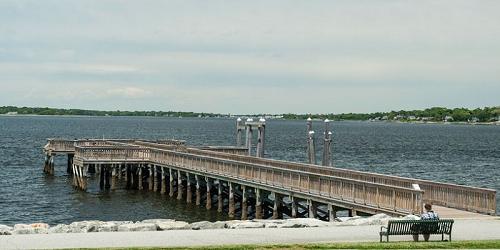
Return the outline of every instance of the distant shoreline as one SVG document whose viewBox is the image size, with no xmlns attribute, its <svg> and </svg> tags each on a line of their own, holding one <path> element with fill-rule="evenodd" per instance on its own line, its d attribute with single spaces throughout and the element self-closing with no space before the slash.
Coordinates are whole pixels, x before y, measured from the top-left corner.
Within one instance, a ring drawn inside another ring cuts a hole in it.
<svg viewBox="0 0 500 250">
<path fill-rule="evenodd" d="M 184 118 L 205 119 L 235 119 L 239 116 L 229 117 L 230 116 L 213 117 L 197 117 L 193 116 L 189 117 L 158 116 L 149 116 L 127 115 L 52 115 L 30 114 L 0 114 L 0 117 L 73 117 L 77 118 L 94 117 L 110 117 L 108 118 L 117 117 L 124 117 L 151 118 L 169 118 L 180 119 Z M 455 122 L 429 121 L 410 121 L 388 120 L 375 121 L 369 120 L 351 120 L 343 119 L 341 120 L 332 120 L 335 121 L 350 121 L 355 122 L 378 123 L 390 123 L 413 124 L 427 124 L 450 125 L 469 125 L 492 126 L 500 126 L 500 122 L 465 122 L 459 121 Z M 304 119 L 275 118 L 269 118 L 272 120 L 295 121 L 299 121 Z M 313 121 L 324 121 L 321 119 L 313 119 Z"/>
</svg>

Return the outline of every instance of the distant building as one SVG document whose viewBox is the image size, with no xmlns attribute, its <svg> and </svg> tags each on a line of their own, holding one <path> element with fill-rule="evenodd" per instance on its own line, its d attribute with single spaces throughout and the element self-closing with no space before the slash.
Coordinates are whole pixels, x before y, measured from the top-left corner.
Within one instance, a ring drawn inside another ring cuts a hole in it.
<svg viewBox="0 0 500 250">
<path fill-rule="evenodd" d="M 471 123 L 475 123 L 479 122 L 479 119 L 477 117 L 473 117 L 467 121 Z"/>
<path fill-rule="evenodd" d="M 411 120 L 416 120 L 416 117 L 414 116 L 408 116 L 408 119 Z"/>
<path fill-rule="evenodd" d="M 454 120 L 452 116 L 444 116 L 446 117 L 442 120 L 445 122 L 449 122 Z"/>
<path fill-rule="evenodd" d="M 7 115 L 18 115 L 18 112 L 9 112 L 7 113 L 5 114 Z"/>
</svg>

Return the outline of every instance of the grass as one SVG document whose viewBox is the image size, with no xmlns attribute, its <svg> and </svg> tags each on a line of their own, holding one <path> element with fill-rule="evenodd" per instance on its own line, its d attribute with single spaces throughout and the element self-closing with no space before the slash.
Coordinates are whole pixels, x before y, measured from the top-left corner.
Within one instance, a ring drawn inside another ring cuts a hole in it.
<svg viewBox="0 0 500 250">
<path fill-rule="evenodd" d="M 463 241 L 441 242 L 404 242 L 374 243 L 331 243 L 309 244 L 287 244 L 265 245 L 238 245 L 216 246 L 195 247 L 185 248 L 163 248 L 159 247 L 143 248 L 107 248 L 110 249 L 151 250 L 165 249 L 170 250 L 184 249 L 195 250 L 255 250 L 268 249 L 272 250 L 287 249 L 301 250 L 304 249 L 500 249 L 500 240 L 488 240 L 486 241 Z"/>
</svg>

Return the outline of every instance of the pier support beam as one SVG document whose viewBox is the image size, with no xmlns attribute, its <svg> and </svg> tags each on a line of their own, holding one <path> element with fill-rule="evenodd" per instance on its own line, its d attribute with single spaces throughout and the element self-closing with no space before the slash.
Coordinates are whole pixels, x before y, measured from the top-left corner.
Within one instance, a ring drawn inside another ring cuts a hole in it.
<svg viewBox="0 0 500 250">
<path fill-rule="evenodd" d="M 160 193 L 163 194 L 165 194 L 167 190 L 165 189 L 167 189 L 166 184 L 166 172 L 164 167 L 161 167 L 161 189 Z"/>
<path fill-rule="evenodd" d="M 172 168 L 169 168 L 169 196 L 172 197 L 174 196 L 174 180 Z"/>
<path fill-rule="evenodd" d="M 278 208 L 280 201 L 279 195 L 277 193 L 273 192 L 272 194 L 274 197 L 273 211 L 272 218 L 275 219 L 279 219 L 279 215 Z"/>
<path fill-rule="evenodd" d="M 222 183 L 219 179 L 218 181 L 218 193 L 217 197 L 218 201 L 218 208 L 217 210 L 220 214 L 223 210 L 223 203 L 222 190 L 223 186 L 222 188 Z"/>
<path fill-rule="evenodd" d="M 153 192 L 157 192 L 158 190 L 158 170 L 156 165 L 152 165 L 153 169 Z"/>
<path fill-rule="evenodd" d="M 316 218 L 316 208 L 314 202 L 311 200 L 309 200 L 307 201 L 308 205 L 308 210 L 309 210 L 308 214 L 309 218 Z"/>
<path fill-rule="evenodd" d="M 205 177 L 206 183 L 206 201 L 206 209 L 209 210 L 211 209 L 212 205 L 212 199 L 210 189 L 211 191 L 211 183 L 209 178 L 207 177 Z"/>
<path fill-rule="evenodd" d="M 67 157 L 67 173 L 70 175 L 72 175 L 72 168 L 74 156 L 74 154 L 68 154 Z"/>
<path fill-rule="evenodd" d="M 187 171 L 186 174 L 186 203 L 192 203 L 192 193 L 191 186 L 190 175 Z"/>
<path fill-rule="evenodd" d="M 182 200 L 183 195 L 183 191 L 182 178 L 181 171 L 179 170 L 177 171 L 178 175 L 177 186 L 178 186 L 177 191 L 177 198 L 178 200 Z"/>
<path fill-rule="evenodd" d="M 228 216 L 233 219 L 235 216 L 235 208 L 234 191 L 234 184 L 230 182 L 228 183 L 229 187 L 229 207 Z"/>
<path fill-rule="evenodd" d="M 293 218 L 297 218 L 297 202 L 295 198 L 296 197 L 291 196 L 290 198 L 291 202 L 291 217 Z"/>
<path fill-rule="evenodd" d="M 244 186 L 242 186 L 242 193 L 241 210 L 241 220 L 247 220 L 248 216 L 247 196 L 246 191 L 246 187 Z"/>
<path fill-rule="evenodd" d="M 154 181 L 154 169 L 153 171 L 154 165 L 150 165 L 149 168 L 148 186 L 148 189 L 151 191 L 153 191 Z"/>
<path fill-rule="evenodd" d="M 255 200 L 256 198 L 255 205 L 255 219 L 261 219 L 263 218 L 262 213 L 262 207 L 261 190 L 257 188 L 255 190 Z"/>
<path fill-rule="evenodd" d="M 116 189 L 117 177 L 118 173 L 117 166 L 114 164 L 112 164 L 111 167 L 111 190 L 115 190 Z"/>
<path fill-rule="evenodd" d="M 337 212 L 335 207 L 331 204 L 329 204 L 327 205 L 328 209 L 328 219 L 330 222 L 334 222 L 336 217 L 336 212 Z"/>
<path fill-rule="evenodd" d="M 197 175 L 195 175 L 196 189 L 196 203 L 195 203 L 198 207 L 201 203 L 201 196 L 200 187 L 199 176 Z"/>
<path fill-rule="evenodd" d="M 138 167 L 139 168 L 138 171 L 138 189 L 141 190 L 143 189 L 143 168 L 141 164 L 139 164 Z"/>
</svg>

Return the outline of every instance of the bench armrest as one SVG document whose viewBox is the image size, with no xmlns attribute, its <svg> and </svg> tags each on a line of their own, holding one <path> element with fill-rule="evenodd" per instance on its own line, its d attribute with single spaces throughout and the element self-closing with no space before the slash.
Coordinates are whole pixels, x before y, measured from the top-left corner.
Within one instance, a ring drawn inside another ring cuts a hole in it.
<svg viewBox="0 0 500 250">
<path fill-rule="evenodd" d="M 385 226 L 381 226 L 380 231 L 381 232 L 385 231 L 382 229 L 386 229 L 386 232 L 388 228 Z"/>
</svg>

